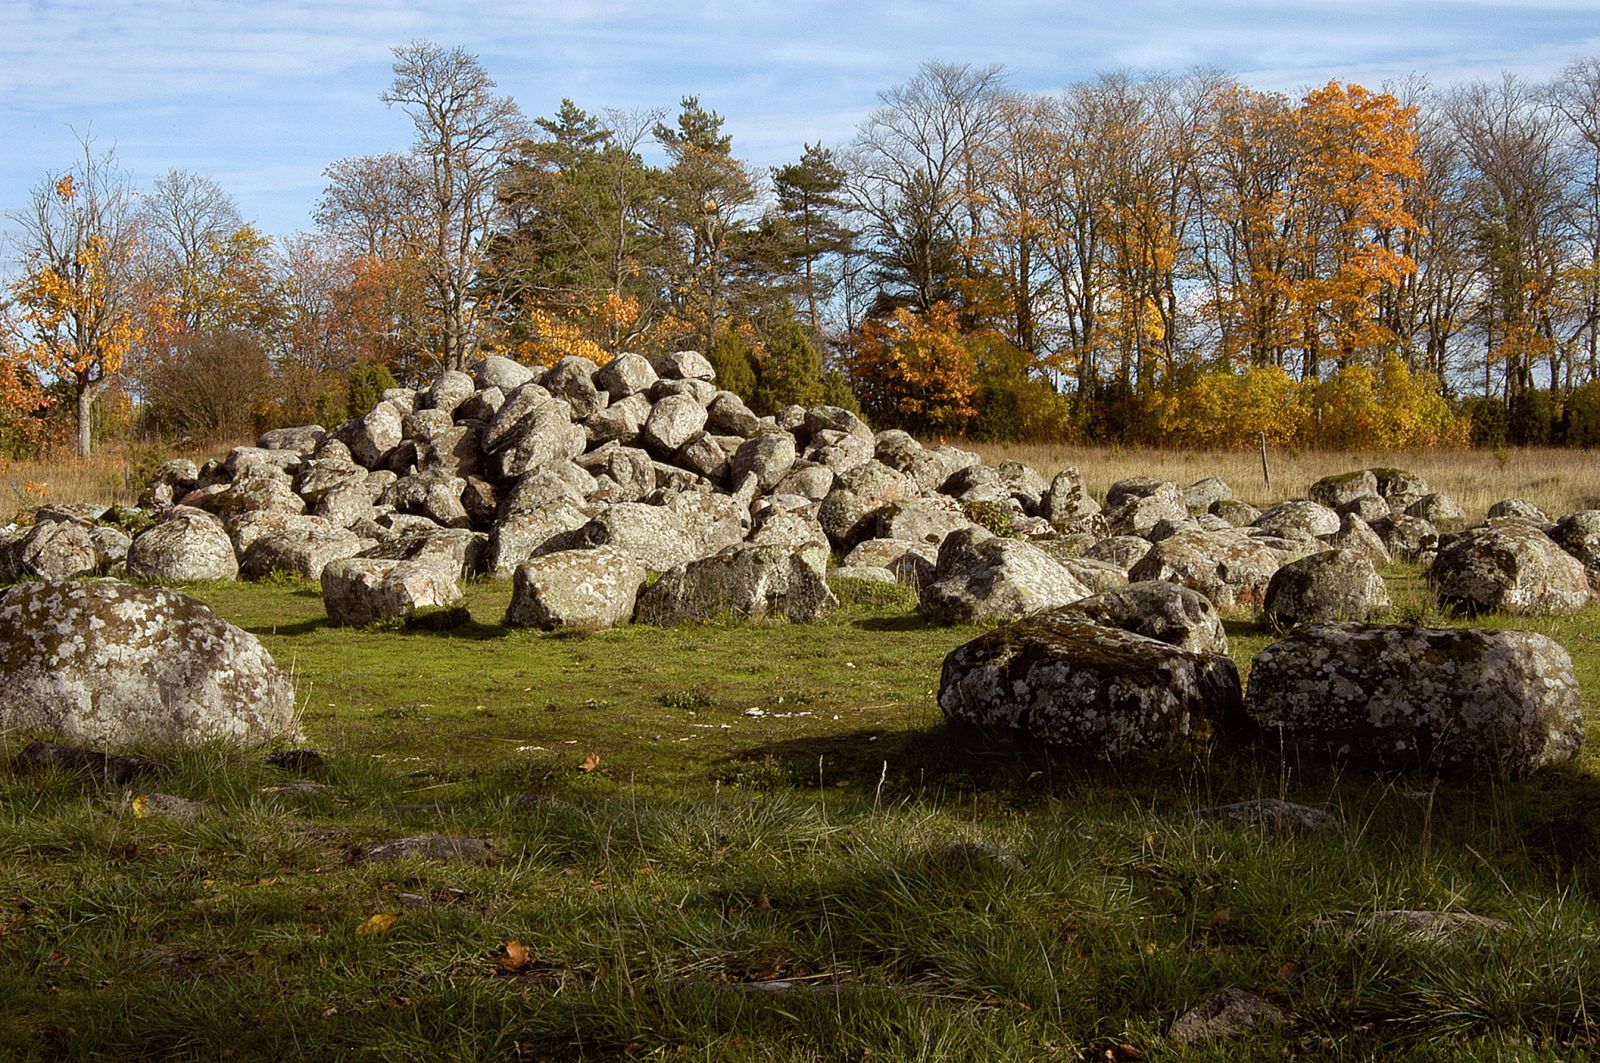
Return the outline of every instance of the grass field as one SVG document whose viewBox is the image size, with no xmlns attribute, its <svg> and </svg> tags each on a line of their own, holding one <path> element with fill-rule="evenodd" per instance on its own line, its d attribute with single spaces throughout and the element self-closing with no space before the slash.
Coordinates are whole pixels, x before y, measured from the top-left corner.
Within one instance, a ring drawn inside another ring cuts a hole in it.
<svg viewBox="0 0 1600 1063">
<path fill-rule="evenodd" d="M 1573 1059 L 1595 1051 L 1589 996 L 1600 980 L 1600 759 L 1592 738 L 1581 763 L 1518 781 L 1470 784 L 1343 773 L 1260 750 L 1199 749 L 1125 770 L 1075 766 L 1002 741 L 978 742 L 945 729 L 933 699 L 942 656 L 977 631 L 924 626 L 901 591 L 850 602 L 826 624 L 626 628 L 581 638 L 503 629 L 508 582 L 469 587 L 470 623 L 450 631 L 330 629 L 313 586 L 270 583 L 202 586 L 192 591 L 259 637 L 298 680 L 308 742 L 328 755 L 310 797 L 273 791 L 302 777 L 239 751 L 156 751 L 166 770 L 125 790 L 59 774 L 0 774 L 0 1059 L 515 1059 L 883 1060 L 1192 1059 Z M 1162 1035 L 1182 1010 L 1229 985 L 1254 990 L 1294 1013 L 1292 1028 L 1206 1049 L 1177 1049 Z M 1282 838 L 1193 817 L 1196 809 L 1257 796 L 1287 797 L 1336 812 L 1345 833 Z M 491 865 L 348 865 L 353 843 L 428 831 L 482 838 L 494 846 Z M 1348 922 L 1349 915 L 1399 908 L 1464 911 L 1505 920 L 1507 929 L 1436 940 Z M 1546 631 L 1572 650 L 1593 712 L 1600 671 L 1595 609 L 1573 619 L 1488 622 Z M 134 799 L 152 790 L 209 802 L 212 812 L 194 825 L 136 815 Z M 1398 614 L 1431 619 L 1417 572 L 1390 572 Z M 988 842 L 1023 860 L 1025 875 L 944 851 L 955 842 Z M 1228 621 L 1240 664 L 1271 639 L 1250 616 Z"/>
</svg>

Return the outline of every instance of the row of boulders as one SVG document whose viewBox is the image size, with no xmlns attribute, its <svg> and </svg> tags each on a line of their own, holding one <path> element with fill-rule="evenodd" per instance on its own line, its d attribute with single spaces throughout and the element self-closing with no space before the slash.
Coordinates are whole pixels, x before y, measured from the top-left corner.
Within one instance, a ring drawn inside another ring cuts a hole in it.
<svg viewBox="0 0 1600 1063">
<path fill-rule="evenodd" d="M 849 410 L 793 407 L 759 418 L 733 393 L 717 389 L 710 363 L 693 351 L 653 359 L 622 353 L 603 366 L 574 357 L 542 370 L 490 356 L 469 373 L 445 372 L 426 390 L 391 389 L 371 411 L 340 426 L 278 429 L 204 467 L 176 460 L 158 470 L 137 514 L 47 506 L 31 527 L 0 535 L 0 578 L 63 578 L 90 573 L 121 573 L 155 584 L 287 574 L 322 582 L 329 615 L 337 622 L 362 623 L 453 603 L 466 576 L 515 578 L 511 623 L 595 628 L 633 618 L 655 623 L 713 615 L 819 617 L 834 605 L 829 583 L 849 579 L 899 582 L 916 590 L 925 616 L 949 623 L 1002 623 L 1131 583 L 1161 579 L 1192 588 L 1221 609 L 1258 608 L 1279 624 L 1376 617 L 1388 604 L 1377 570 L 1394 557 L 1421 560 L 1441 601 L 1473 610 L 1558 611 L 1581 607 L 1600 578 L 1600 511 L 1582 511 L 1551 522 L 1525 501 L 1499 502 L 1480 528 L 1440 532 L 1462 520 L 1461 508 L 1413 474 L 1372 468 L 1319 480 L 1303 498 L 1258 511 L 1213 476 L 1189 485 L 1149 478 L 1120 479 L 1098 503 L 1074 468 L 1046 477 L 1018 461 L 986 465 L 974 453 L 946 445 L 927 447 L 901 430 L 874 432 Z M 656 590 L 639 572 L 663 574 Z"/>
<path fill-rule="evenodd" d="M 1170 749 L 1204 732 L 1232 740 L 1265 736 L 1271 746 L 1375 766 L 1467 773 L 1521 772 L 1576 757 L 1585 735 L 1582 702 L 1570 655 L 1552 639 L 1531 632 L 1412 628 L 1349 623 L 1307 625 L 1261 651 L 1251 661 L 1249 690 L 1244 692 L 1213 608 L 1205 598 L 1174 584 L 1155 582 L 1122 588 L 994 630 L 953 650 L 944 661 L 938 702 L 948 719 L 961 724 L 1015 733 L 1082 756 L 1109 761 Z"/>
</svg>

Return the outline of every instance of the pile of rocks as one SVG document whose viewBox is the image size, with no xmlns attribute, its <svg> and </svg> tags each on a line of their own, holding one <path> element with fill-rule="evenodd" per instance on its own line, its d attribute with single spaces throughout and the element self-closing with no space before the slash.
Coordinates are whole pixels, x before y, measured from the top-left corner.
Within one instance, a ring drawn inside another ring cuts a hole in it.
<svg viewBox="0 0 1600 1063">
<path fill-rule="evenodd" d="M 288 574 L 320 581 L 332 620 L 359 624 L 456 602 L 463 577 L 514 578 L 509 624 L 598 629 L 629 620 L 658 623 L 723 615 L 809 620 L 828 615 L 842 580 L 892 581 L 916 590 L 923 615 L 937 622 L 994 624 L 1061 607 L 1131 583 L 1160 580 L 1188 587 L 1222 609 L 1259 608 L 1281 625 L 1375 617 L 1389 605 L 1376 569 L 1393 557 L 1423 560 L 1442 601 L 1472 608 L 1559 610 L 1581 605 L 1600 564 L 1600 511 L 1572 514 L 1550 525 L 1527 503 L 1502 502 L 1483 528 L 1457 534 L 1461 508 L 1413 474 L 1372 468 L 1320 479 L 1303 498 L 1258 511 L 1213 476 L 1189 485 L 1149 478 L 1120 479 L 1098 504 L 1074 468 L 1047 477 L 1015 460 L 987 466 L 972 451 L 922 444 L 902 430 L 873 431 L 852 412 L 827 406 L 756 417 L 735 394 L 717 388 L 711 363 L 694 351 L 649 358 L 622 353 L 603 366 L 571 356 L 544 370 L 489 356 L 468 373 L 445 372 L 426 390 L 390 389 L 371 411 L 329 431 L 317 426 L 274 430 L 202 468 L 183 460 L 163 465 L 141 502 L 146 528 L 108 526 L 97 509 L 46 507 L 32 526 L 0 536 L 0 578 L 60 578 L 117 571 L 152 584 Z"/>
</svg>

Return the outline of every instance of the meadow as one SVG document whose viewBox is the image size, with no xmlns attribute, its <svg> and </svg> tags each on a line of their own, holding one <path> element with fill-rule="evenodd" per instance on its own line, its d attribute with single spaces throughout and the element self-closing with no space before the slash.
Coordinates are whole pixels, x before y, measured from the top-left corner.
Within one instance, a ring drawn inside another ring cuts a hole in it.
<svg viewBox="0 0 1600 1063">
<path fill-rule="evenodd" d="M 1472 781 L 1354 773 L 1262 748 L 1200 744 L 1160 760 L 1112 769 L 946 728 L 935 701 L 941 658 L 980 629 L 928 626 L 900 588 L 855 593 L 829 621 L 813 625 L 719 623 L 559 636 L 503 627 L 510 582 L 471 583 L 462 613 L 362 631 L 329 627 L 315 586 L 284 580 L 187 588 L 265 643 L 297 680 L 306 739 L 323 763 L 274 768 L 257 751 L 149 749 L 156 771 L 122 786 L 57 771 L 0 773 L 0 1059 L 700 1059 L 704 1060 L 1571 1059 L 1596 1052 L 1589 996 L 1600 981 L 1599 605 L 1570 618 L 1479 618 L 1477 625 L 1543 630 L 1571 651 L 1586 693 L 1591 735 L 1579 762 L 1521 779 Z M 1386 456 L 1446 488 L 1498 471 L 1489 499 L 1518 494 L 1558 512 L 1600 492 L 1586 454 Z M 1164 1034 L 1184 1009 L 1228 986 L 1254 990 L 1295 1016 L 1290 1026 L 1207 1047 L 1178 1048 Z M 1098 492 L 1119 475 L 1224 476 L 1254 502 L 1246 457 L 1010 451 L 1046 471 L 1077 463 Z M 431 831 L 490 843 L 489 864 L 353 864 L 348 854 L 363 841 Z M 1195 813 L 1256 796 L 1295 800 L 1336 814 L 1342 832 L 1283 836 Z M 1503 921 L 1503 928 L 1432 937 L 1362 920 L 1389 908 L 1467 912 Z M 1396 623 L 1455 624 L 1431 605 L 1417 568 L 1388 569 Z M 1318 475 L 1377 462 L 1324 454 L 1282 463 L 1286 495 Z M 1240 669 L 1275 636 L 1251 614 L 1227 618 Z M 154 791 L 206 802 L 209 811 L 193 824 L 163 818 L 138 799 Z M 0 754 L 11 758 L 30 736 L 5 734 Z"/>
</svg>

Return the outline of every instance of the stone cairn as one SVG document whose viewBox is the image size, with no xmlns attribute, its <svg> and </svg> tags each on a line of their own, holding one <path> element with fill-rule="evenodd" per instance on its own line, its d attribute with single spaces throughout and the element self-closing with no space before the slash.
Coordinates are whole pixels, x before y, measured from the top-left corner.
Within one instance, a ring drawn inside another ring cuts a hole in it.
<svg viewBox="0 0 1600 1063">
<path fill-rule="evenodd" d="M 845 584 L 904 585 L 933 623 L 1005 625 L 957 649 L 946 662 L 939 702 L 953 721 L 1012 729 L 1107 760 L 1165 745 L 1195 731 L 1270 732 L 1277 741 L 1381 762 L 1517 770 L 1572 756 L 1582 732 L 1565 652 L 1539 635 L 1371 627 L 1389 605 L 1377 568 L 1396 558 L 1421 562 L 1438 601 L 1454 610 L 1547 613 L 1580 610 L 1600 581 L 1600 510 L 1550 519 L 1520 499 L 1495 504 L 1483 524 L 1466 530 L 1459 505 L 1410 473 L 1375 468 L 1320 479 L 1302 498 L 1257 511 L 1214 476 L 1189 485 L 1142 477 L 1117 481 L 1099 504 L 1074 468 L 1046 476 L 1014 460 L 991 466 L 954 445 L 925 446 L 901 430 L 874 431 L 847 409 L 790 407 L 761 418 L 725 389 L 702 354 L 687 350 L 654 358 L 622 353 L 603 366 L 572 356 L 541 370 L 493 355 L 422 390 L 389 389 L 374 408 L 340 426 L 275 429 L 203 467 L 182 459 L 161 466 L 135 512 L 46 506 L 30 526 L 0 533 L 0 579 L 58 579 L 109 573 L 157 584 L 288 574 L 320 582 L 329 619 L 343 625 L 395 619 L 458 602 L 465 577 L 512 578 L 507 623 L 550 630 L 733 617 L 812 621 L 831 613 Z M 1216 610 L 1253 609 L 1292 634 L 1260 655 L 1245 699 Z M 1387 679 L 1418 653 L 1450 654 L 1457 688 L 1483 692 L 1471 706 L 1444 681 Z M 1388 699 L 1382 710 L 1359 698 L 1335 711 L 1312 711 L 1350 683 Z"/>
</svg>

